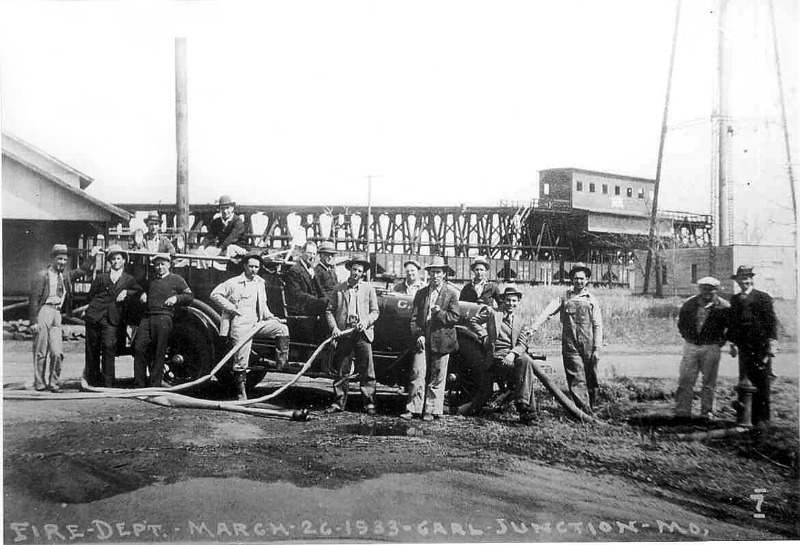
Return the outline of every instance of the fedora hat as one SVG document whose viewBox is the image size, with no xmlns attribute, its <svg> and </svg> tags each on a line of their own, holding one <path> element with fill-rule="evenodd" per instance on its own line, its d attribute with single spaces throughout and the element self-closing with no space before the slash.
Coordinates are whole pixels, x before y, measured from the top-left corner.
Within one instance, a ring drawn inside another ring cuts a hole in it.
<svg viewBox="0 0 800 545">
<path fill-rule="evenodd" d="M 328 241 L 324 241 L 319 244 L 318 249 L 318 253 L 324 253 L 334 255 L 338 253 L 333 242 Z"/>
<path fill-rule="evenodd" d="M 441 269 L 446 274 L 454 274 L 455 271 L 446 263 L 443 257 L 439 256 L 434 256 L 432 262 L 425 265 L 425 270 L 428 271 L 431 269 L 436 268 Z"/>
<path fill-rule="evenodd" d="M 514 287 L 512 286 L 507 286 L 504 290 L 501 295 L 504 299 L 507 296 L 514 295 L 521 299 L 524 295 Z"/>
<path fill-rule="evenodd" d="M 744 265 L 740 265 L 737 269 L 736 273 L 730 278 L 736 280 L 738 277 L 751 277 L 755 276 L 752 266 Z"/>
<path fill-rule="evenodd" d="M 57 243 L 52 246 L 51 253 L 51 257 L 54 257 L 58 255 L 68 255 L 69 253 L 67 245 L 62 243 Z"/>
<path fill-rule="evenodd" d="M 403 268 L 404 268 L 409 265 L 412 265 L 418 269 L 422 269 L 422 266 L 417 260 L 411 259 L 407 260 L 403 263 Z"/>
<path fill-rule="evenodd" d="M 106 260 L 110 260 L 114 255 L 118 254 L 122 255 L 126 262 L 128 258 L 128 254 L 119 244 L 113 244 L 108 247 L 105 252 L 105 256 Z"/>
<path fill-rule="evenodd" d="M 347 270 L 351 269 L 352 265 L 357 264 L 361 264 L 364 268 L 365 271 L 369 270 L 371 266 L 370 262 L 362 257 L 354 256 L 347 260 L 344 265 Z"/>
<path fill-rule="evenodd" d="M 170 255 L 170 254 L 161 252 L 163 253 L 157 253 L 151 256 L 150 259 L 150 263 L 154 263 L 159 260 L 163 260 L 169 262 L 173 261 Z"/>
<path fill-rule="evenodd" d="M 482 265 L 488 270 L 490 265 L 489 264 L 488 259 L 484 256 L 476 256 L 470 265 L 470 270 L 472 270 L 478 265 Z"/>
<path fill-rule="evenodd" d="M 161 218 L 158 212 L 156 211 L 150 211 L 147 216 L 145 220 L 145 223 L 150 224 L 148 223 L 154 222 L 160 224 L 161 222 Z"/>
<path fill-rule="evenodd" d="M 235 201 L 228 195 L 223 195 L 219 198 L 218 203 L 218 207 L 233 206 L 235 206 Z"/>
<path fill-rule="evenodd" d="M 572 267 L 569 272 L 569 278 L 572 278 L 576 272 L 584 272 L 587 278 L 591 278 L 591 270 L 583 263 L 575 263 Z"/>
</svg>

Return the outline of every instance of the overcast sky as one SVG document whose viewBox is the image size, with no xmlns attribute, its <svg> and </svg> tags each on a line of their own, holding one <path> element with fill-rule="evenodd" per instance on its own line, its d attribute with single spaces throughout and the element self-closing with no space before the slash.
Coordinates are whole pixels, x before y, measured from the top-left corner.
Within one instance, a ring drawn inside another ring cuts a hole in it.
<svg viewBox="0 0 800 545">
<path fill-rule="evenodd" d="M 85 1 L 0 3 L 0 85 L 3 128 L 95 178 L 89 192 L 109 202 L 175 202 L 174 37 L 188 38 L 190 202 L 207 203 L 226 192 L 243 203 L 366 204 L 367 175 L 373 175 L 374 204 L 495 204 L 501 199 L 526 200 L 538 196 L 538 170 L 572 166 L 654 179 L 675 9 L 674 0 L 586 1 L 421 1 L 137 2 Z M 727 42 L 736 61 L 729 77 L 733 137 L 738 242 L 786 242 L 791 210 L 767 1 L 732 0 Z M 709 212 L 711 180 L 711 133 L 717 24 L 716 1 L 692 0 L 683 3 L 664 167 L 661 208 Z M 785 90 L 793 134 L 797 131 L 797 6 L 793 0 L 775 0 Z"/>
</svg>

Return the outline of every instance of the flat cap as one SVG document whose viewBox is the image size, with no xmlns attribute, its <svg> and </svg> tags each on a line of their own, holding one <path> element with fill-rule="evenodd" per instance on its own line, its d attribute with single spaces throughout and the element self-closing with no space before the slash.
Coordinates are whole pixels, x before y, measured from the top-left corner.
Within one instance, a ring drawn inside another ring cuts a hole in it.
<svg viewBox="0 0 800 545">
<path fill-rule="evenodd" d="M 698 285 L 703 285 L 715 287 L 719 287 L 720 283 L 720 281 L 713 277 L 709 276 L 699 279 L 697 282 Z"/>
</svg>

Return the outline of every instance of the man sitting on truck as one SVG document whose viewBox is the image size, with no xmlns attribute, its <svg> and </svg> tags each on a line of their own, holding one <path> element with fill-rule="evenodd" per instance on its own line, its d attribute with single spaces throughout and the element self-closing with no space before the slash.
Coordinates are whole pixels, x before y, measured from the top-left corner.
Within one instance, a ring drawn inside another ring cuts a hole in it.
<svg viewBox="0 0 800 545">
<path fill-rule="evenodd" d="M 211 221 L 208 232 L 201 242 L 201 246 L 193 252 L 200 255 L 234 257 L 246 255 L 248 242 L 245 224 L 241 217 L 234 213 L 236 203 L 227 195 L 223 195 L 218 199 L 219 215 Z M 226 263 L 215 262 L 214 267 L 224 271 L 227 267 Z M 208 268 L 208 261 L 202 261 L 197 262 L 197 268 Z"/>
<path fill-rule="evenodd" d="M 279 371 L 288 363 L 289 349 L 289 332 L 284 320 L 276 317 L 269 311 L 264 279 L 257 275 L 263 264 L 260 254 L 252 253 L 244 257 L 245 266 L 243 273 L 220 284 L 213 289 L 210 296 L 211 300 L 222 309 L 222 318 L 220 329 L 220 336 L 229 336 L 234 346 L 249 334 L 258 322 L 263 322 L 259 333 L 276 339 L 276 363 Z M 238 400 L 246 400 L 246 375 L 252 343 L 252 338 L 235 355 L 233 361 L 233 370 Z"/>
</svg>

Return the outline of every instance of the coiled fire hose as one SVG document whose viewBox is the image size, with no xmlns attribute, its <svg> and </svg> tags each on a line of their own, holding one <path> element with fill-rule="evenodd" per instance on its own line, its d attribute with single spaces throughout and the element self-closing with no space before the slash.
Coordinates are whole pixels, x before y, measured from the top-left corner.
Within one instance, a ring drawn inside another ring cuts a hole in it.
<svg viewBox="0 0 800 545">
<path fill-rule="evenodd" d="M 248 414 L 258 416 L 289 418 L 293 420 L 306 420 L 308 411 L 285 410 L 245 406 L 261 403 L 276 397 L 298 381 L 308 370 L 325 347 L 333 341 L 333 337 L 327 338 L 319 345 L 297 373 L 286 383 L 273 392 L 258 398 L 240 401 L 213 401 L 195 398 L 178 393 L 190 389 L 208 381 L 249 341 L 262 329 L 264 322 L 258 322 L 248 334 L 237 342 L 214 367 L 209 373 L 193 381 L 168 388 L 149 387 L 132 390 L 128 389 L 95 387 L 89 385 L 84 375 L 81 379 L 81 387 L 84 392 L 74 394 L 62 393 L 55 397 L 37 392 L 29 392 L 16 390 L 4 392 L 3 397 L 7 399 L 87 399 L 110 398 L 134 398 L 163 406 L 189 408 L 215 409 Z M 341 336 L 348 335 L 354 332 L 353 328 L 342 331 Z"/>
</svg>

